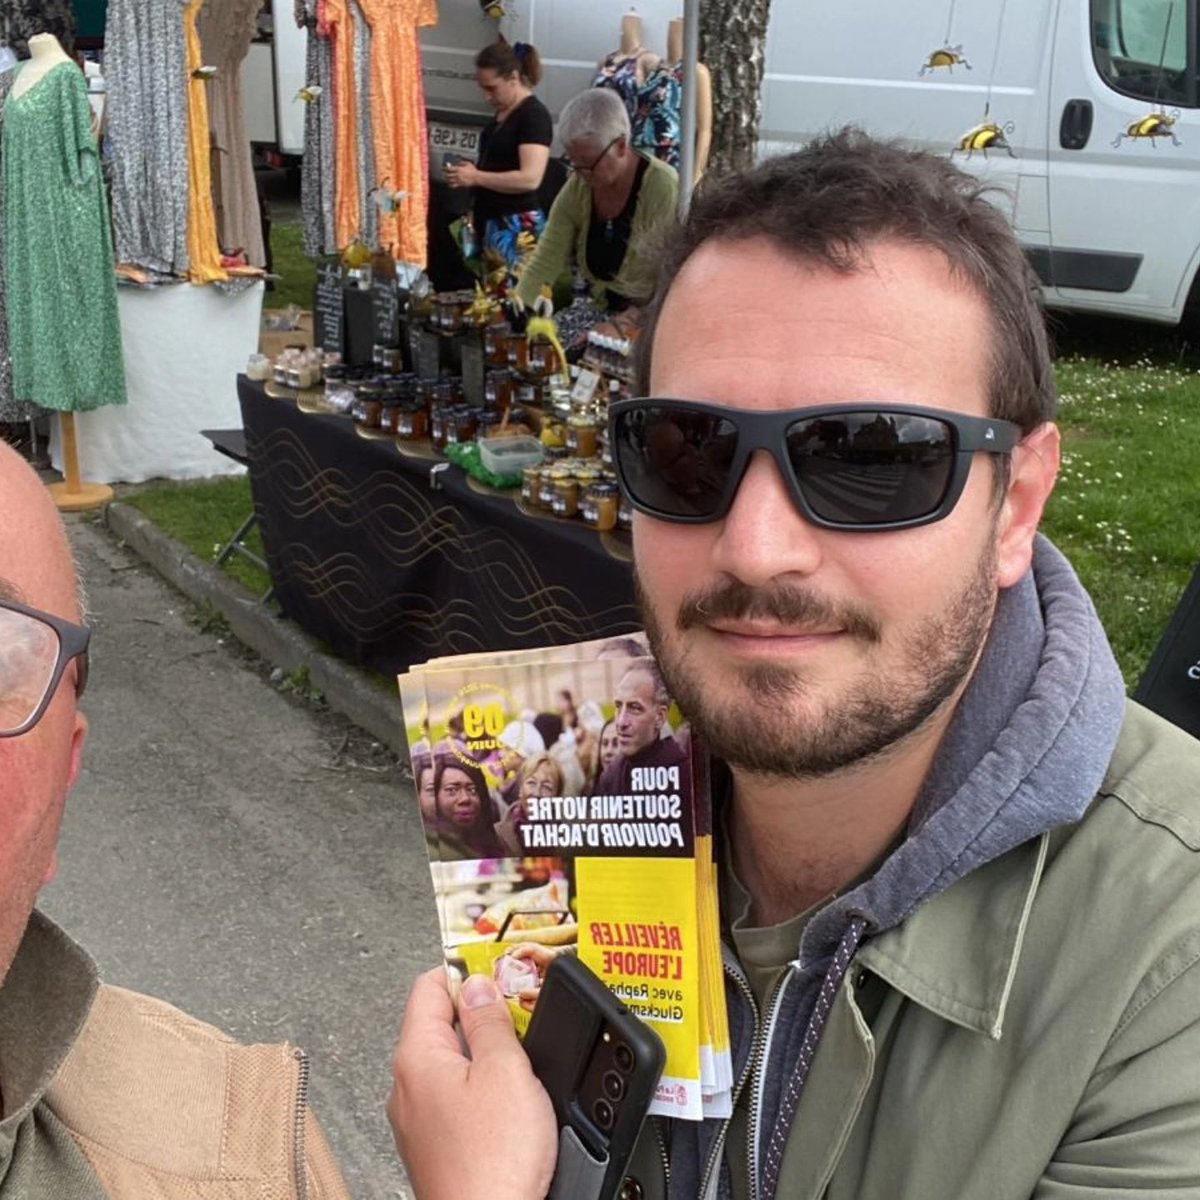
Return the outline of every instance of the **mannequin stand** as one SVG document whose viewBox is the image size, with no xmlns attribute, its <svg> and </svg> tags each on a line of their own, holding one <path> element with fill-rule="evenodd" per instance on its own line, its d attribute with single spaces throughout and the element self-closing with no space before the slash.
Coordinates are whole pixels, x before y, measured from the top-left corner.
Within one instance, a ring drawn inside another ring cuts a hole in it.
<svg viewBox="0 0 1200 1200">
<path fill-rule="evenodd" d="M 63 411 L 60 415 L 60 425 L 62 440 L 62 453 L 65 482 L 48 485 L 48 489 L 58 509 L 65 512 L 77 512 L 91 510 L 102 506 L 113 499 L 115 493 L 108 485 L 82 482 L 80 478 L 74 413 Z"/>
</svg>

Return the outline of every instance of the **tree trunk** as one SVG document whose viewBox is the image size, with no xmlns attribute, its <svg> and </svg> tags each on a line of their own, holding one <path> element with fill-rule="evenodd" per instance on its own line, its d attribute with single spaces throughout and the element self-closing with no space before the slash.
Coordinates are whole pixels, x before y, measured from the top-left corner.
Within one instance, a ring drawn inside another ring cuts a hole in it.
<svg viewBox="0 0 1200 1200">
<path fill-rule="evenodd" d="M 713 136 L 707 173 L 717 176 L 751 166 L 755 161 L 762 107 L 762 86 L 770 0 L 701 0 L 700 34 L 700 58 L 711 71 L 713 94 Z"/>
</svg>

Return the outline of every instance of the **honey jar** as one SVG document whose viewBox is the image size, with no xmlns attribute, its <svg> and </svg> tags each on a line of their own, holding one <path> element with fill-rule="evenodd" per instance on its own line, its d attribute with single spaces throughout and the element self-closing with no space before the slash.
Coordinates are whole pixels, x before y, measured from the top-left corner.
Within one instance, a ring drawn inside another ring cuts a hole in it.
<svg viewBox="0 0 1200 1200">
<path fill-rule="evenodd" d="M 556 516 L 572 518 L 578 515 L 579 509 L 579 482 L 574 476 L 567 474 L 562 477 L 554 479 L 551 507 Z"/>
<path fill-rule="evenodd" d="M 524 467 L 522 474 L 521 497 L 527 503 L 536 507 L 540 507 L 540 481 L 542 468 L 538 465 Z"/>
<path fill-rule="evenodd" d="M 543 378 L 553 374 L 561 369 L 561 365 L 557 351 L 551 342 L 539 337 L 529 343 L 527 352 L 528 368 L 529 373 Z"/>
<path fill-rule="evenodd" d="M 620 500 L 619 489 L 616 484 L 599 481 L 588 486 L 581 508 L 585 520 L 600 532 L 610 531 L 617 525 Z"/>
<path fill-rule="evenodd" d="M 506 342 L 507 365 L 513 370 L 523 373 L 528 370 L 528 340 L 526 334 L 510 332 Z"/>
<path fill-rule="evenodd" d="M 491 368 L 506 368 L 508 363 L 507 352 L 507 342 L 511 327 L 506 324 L 493 324 L 485 327 L 483 336 L 484 352 L 486 365 Z"/>
<path fill-rule="evenodd" d="M 593 458 L 597 453 L 600 428 L 599 418 L 590 413 L 573 413 L 567 422 L 566 437 L 567 450 L 581 458 Z"/>
<path fill-rule="evenodd" d="M 404 401 L 399 405 L 396 420 L 396 434 L 399 439 L 405 441 L 420 441 L 428 435 L 428 413 L 423 403 L 418 399 Z"/>
</svg>

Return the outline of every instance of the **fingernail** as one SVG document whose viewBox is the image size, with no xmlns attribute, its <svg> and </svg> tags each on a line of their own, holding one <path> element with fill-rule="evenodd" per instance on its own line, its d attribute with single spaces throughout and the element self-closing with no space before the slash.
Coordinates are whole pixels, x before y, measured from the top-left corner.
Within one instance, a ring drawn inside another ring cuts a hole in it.
<svg viewBox="0 0 1200 1200">
<path fill-rule="evenodd" d="M 500 998 L 498 989 L 494 981 L 490 977 L 482 975 L 472 975 L 464 982 L 460 994 L 460 1003 L 467 1008 L 477 1008 L 494 1003 Z"/>
</svg>

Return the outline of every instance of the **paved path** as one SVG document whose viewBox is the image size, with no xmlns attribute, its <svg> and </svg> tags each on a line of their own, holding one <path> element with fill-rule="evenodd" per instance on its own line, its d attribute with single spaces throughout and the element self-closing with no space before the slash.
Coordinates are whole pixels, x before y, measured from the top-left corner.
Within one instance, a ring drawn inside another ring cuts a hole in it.
<svg viewBox="0 0 1200 1200">
<path fill-rule="evenodd" d="M 408 1197 L 383 1113 L 390 1050 L 406 990 L 415 974 L 437 961 L 436 928 L 423 840 L 410 786 L 391 758 L 345 721 L 284 696 L 244 654 L 96 523 L 75 518 L 70 530 L 90 597 L 94 628 L 91 682 L 84 704 L 92 723 L 83 776 L 69 802 L 56 882 L 44 892 L 42 905 L 91 951 L 108 981 L 159 995 L 245 1040 L 289 1040 L 306 1048 L 312 1057 L 313 1097 L 356 1198 Z"/>
</svg>

